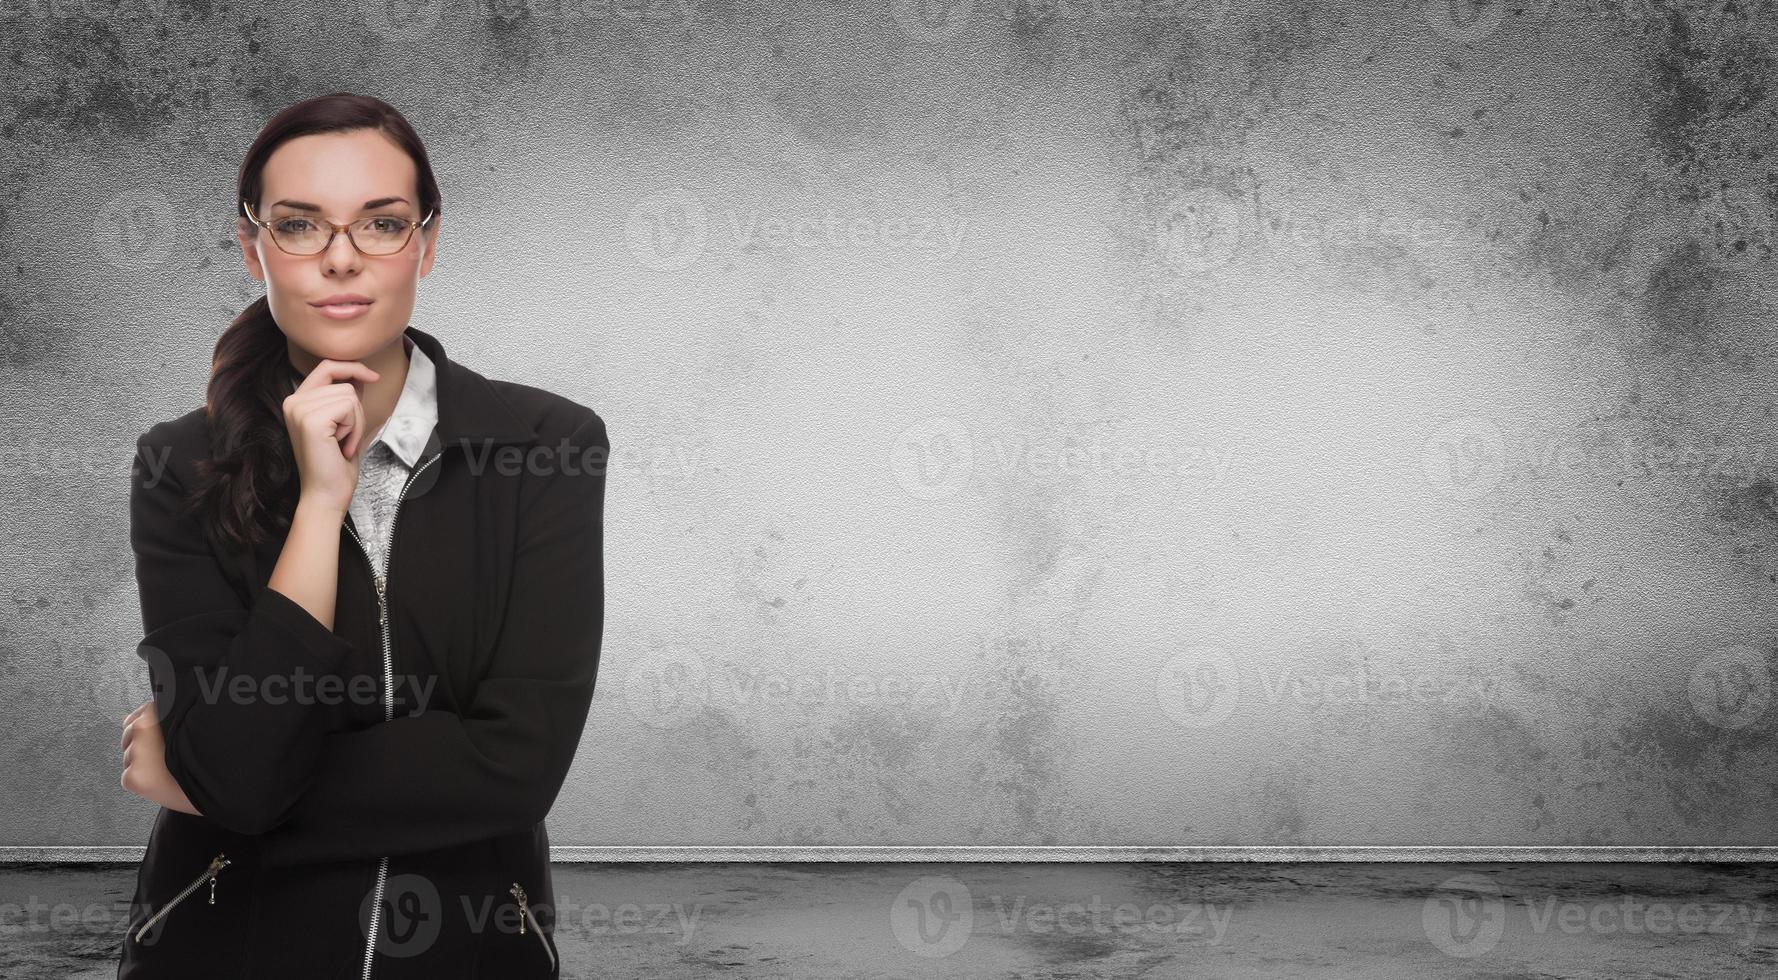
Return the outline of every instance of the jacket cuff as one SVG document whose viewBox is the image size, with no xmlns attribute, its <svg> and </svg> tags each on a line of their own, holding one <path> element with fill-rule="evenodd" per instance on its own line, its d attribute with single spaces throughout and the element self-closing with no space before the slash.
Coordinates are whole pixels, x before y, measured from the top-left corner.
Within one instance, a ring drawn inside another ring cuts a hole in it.
<svg viewBox="0 0 1778 980">
<path fill-rule="evenodd" d="M 352 648 L 351 643 L 325 626 L 304 607 L 283 593 L 266 585 L 258 587 L 254 597 L 254 611 L 269 617 L 298 641 L 300 645 L 328 667 L 337 666 Z"/>
</svg>

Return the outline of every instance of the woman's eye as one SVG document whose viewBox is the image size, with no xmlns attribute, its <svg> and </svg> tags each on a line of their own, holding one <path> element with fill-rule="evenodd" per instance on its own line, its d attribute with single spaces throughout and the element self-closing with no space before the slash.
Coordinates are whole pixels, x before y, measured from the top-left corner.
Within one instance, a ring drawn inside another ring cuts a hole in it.
<svg viewBox="0 0 1778 980">
<path fill-rule="evenodd" d="M 405 230 L 407 222 L 403 219 L 395 217 L 374 218 L 373 225 L 373 230 L 384 233 L 398 233 Z"/>
<path fill-rule="evenodd" d="M 292 234 L 299 234 L 308 231 L 312 226 L 308 219 L 302 218 L 287 218 L 276 221 L 273 226 L 275 231 Z"/>
</svg>

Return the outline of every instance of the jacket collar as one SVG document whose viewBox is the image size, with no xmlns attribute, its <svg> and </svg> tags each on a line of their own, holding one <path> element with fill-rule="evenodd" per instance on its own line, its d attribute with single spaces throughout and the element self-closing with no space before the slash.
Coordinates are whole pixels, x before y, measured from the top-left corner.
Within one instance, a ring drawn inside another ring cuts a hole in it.
<svg viewBox="0 0 1778 980">
<path fill-rule="evenodd" d="M 462 364 L 449 359 L 441 343 L 430 334 L 410 325 L 403 331 L 431 360 L 436 376 L 438 417 L 436 431 L 440 450 L 460 446 L 466 449 L 489 445 L 533 442 L 538 437 L 535 429 L 516 414 L 485 377 Z"/>
</svg>

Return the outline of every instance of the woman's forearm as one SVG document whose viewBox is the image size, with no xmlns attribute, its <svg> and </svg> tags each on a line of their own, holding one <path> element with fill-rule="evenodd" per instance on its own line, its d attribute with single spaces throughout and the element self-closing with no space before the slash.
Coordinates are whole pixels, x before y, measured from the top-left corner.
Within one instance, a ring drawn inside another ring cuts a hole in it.
<svg viewBox="0 0 1778 980">
<path fill-rule="evenodd" d="M 345 514 L 326 506 L 299 501 L 290 529 L 268 585 L 300 605 L 322 624 L 332 629 L 334 620 L 341 529 Z"/>
</svg>

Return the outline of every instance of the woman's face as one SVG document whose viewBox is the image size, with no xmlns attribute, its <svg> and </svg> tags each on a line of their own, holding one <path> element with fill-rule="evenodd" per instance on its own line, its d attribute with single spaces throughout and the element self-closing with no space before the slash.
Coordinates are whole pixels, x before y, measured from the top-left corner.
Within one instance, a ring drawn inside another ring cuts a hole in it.
<svg viewBox="0 0 1778 980">
<path fill-rule="evenodd" d="M 294 347 L 293 358 L 305 353 L 315 360 L 296 365 L 306 371 L 320 358 L 361 361 L 399 340 L 413 311 L 417 281 L 431 269 L 440 219 L 435 216 L 427 228 L 416 230 L 402 250 L 390 255 L 362 254 L 341 231 L 319 255 L 292 255 L 282 250 L 263 227 L 256 229 L 243 218 L 238 223 L 238 236 L 250 273 L 265 282 L 270 311 Z M 281 219 L 300 218 L 344 224 L 375 215 L 389 215 L 417 222 L 427 216 L 418 210 L 417 170 L 412 158 L 376 129 L 299 136 L 280 145 L 264 164 L 261 201 L 249 203 L 259 220 L 275 226 Z M 356 297 L 370 302 L 342 307 L 325 305 L 322 301 L 341 296 Z"/>
</svg>

